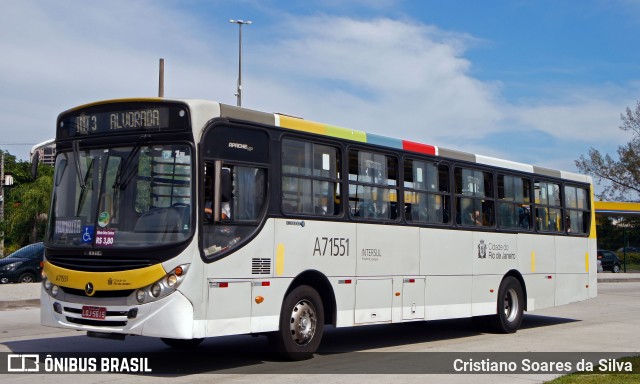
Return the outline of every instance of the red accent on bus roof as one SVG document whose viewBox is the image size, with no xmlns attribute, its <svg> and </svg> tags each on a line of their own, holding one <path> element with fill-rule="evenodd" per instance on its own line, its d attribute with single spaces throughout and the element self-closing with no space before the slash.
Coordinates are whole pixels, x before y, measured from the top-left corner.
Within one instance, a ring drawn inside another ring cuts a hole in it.
<svg viewBox="0 0 640 384">
<path fill-rule="evenodd" d="M 436 150 L 434 146 L 415 142 L 404 140 L 402 140 L 403 150 L 421 153 L 431 155 L 436 155 Z"/>
<path fill-rule="evenodd" d="M 218 285 L 219 288 L 227 288 L 228 286 L 228 282 L 219 282 Z"/>
</svg>

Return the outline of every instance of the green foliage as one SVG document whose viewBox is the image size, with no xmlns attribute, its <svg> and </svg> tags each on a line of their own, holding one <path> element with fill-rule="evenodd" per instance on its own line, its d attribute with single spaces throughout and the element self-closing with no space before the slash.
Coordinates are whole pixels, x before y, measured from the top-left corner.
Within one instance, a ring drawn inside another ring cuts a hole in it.
<svg viewBox="0 0 640 384">
<path fill-rule="evenodd" d="M 5 255 L 25 245 L 42 240 L 45 232 L 52 188 L 53 172 L 53 167 L 45 165 L 39 165 L 38 169 L 39 173 L 37 180 L 31 180 L 31 163 L 26 161 L 17 161 L 14 156 L 5 151 L 5 172 L 11 173 L 14 178 L 13 186 L 4 188 L 5 198 L 5 211 L 4 222 L 0 224 L 0 230 L 4 231 Z"/>
<path fill-rule="evenodd" d="M 636 198 L 640 192 L 640 100 L 633 111 L 627 107 L 626 112 L 620 116 L 622 124 L 619 128 L 633 134 L 632 139 L 627 143 L 618 147 L 617 154 L 618 160 L 607 154 L 603 155 L 596 149 L 590 147 L 588 156 L 581 155 L 575 163 L 579 170 L 594 177 L 597 183 L 603 185 L 603 192 L 598 196 L 603 199 L 626 201 L 630 201 L 630 195 Z"/>
</svg>

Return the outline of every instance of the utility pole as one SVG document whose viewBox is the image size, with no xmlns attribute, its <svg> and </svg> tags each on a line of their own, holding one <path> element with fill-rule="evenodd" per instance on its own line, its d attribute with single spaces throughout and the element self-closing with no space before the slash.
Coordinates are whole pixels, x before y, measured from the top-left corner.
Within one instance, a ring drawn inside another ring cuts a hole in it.
<svg viewBox="0 0 640 384">
<path fill-rule="evenodd" d="M 242 25 L 248 25 L 252 24 L 252 21 L 237 20 L 231 19 L 228 22 L 238 24 L 239 28 L 239 56 L 238 75 L 237 90 L 236 94 L 237 100 L 237 106 L 241 108 L 242 92 Z"/>
<path fill-rule="evenodd" d="M 158 97 L 163 98 L 164 96 L 164 59 L 160 57 L 159 62 L 159 80 Z"/>
</svg>

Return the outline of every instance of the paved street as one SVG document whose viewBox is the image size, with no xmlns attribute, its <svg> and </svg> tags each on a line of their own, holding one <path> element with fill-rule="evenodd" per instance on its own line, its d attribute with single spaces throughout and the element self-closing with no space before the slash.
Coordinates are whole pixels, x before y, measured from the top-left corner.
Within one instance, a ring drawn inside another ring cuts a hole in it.
<svg viewBox="0 0 640 384">
<path fill-rule="evenodd" d="M 173 356 L 166 364 L 185 365 L 185 374 L 172 375 L 171 381 L 175 383 L 202 382 L 255 383 L 286 383 L 309 379 L 309 373 L 326 373 L 317 377 L 326 382 L 423 382 L 428 378 L 447 383 L 467 382 L 471 379 L 477 383 L 522 383 L 541 382 L 555 376 L 546 374 L 528 374 L 434 375 L 414 374 L 420 371 L 420 358 L 428 364 L 428 359 L 443 357 L 438 352 L 485 352 L 492 358 L 491 352 L 574 352 L 587 354 L 591 352 L 619 352 L 629 356 L 640 352 L 640 282 L 599 283 L 599 297 L 588 301 L 539 311 L 526 315 L 521 329 L 516 334 L 508 335 L 475 332 L 469 319 L 327 330 L 320 352 L 311 360 L 303 362 L 282 362 L 270 356 L 265 337 L 237 336 L 206 340 L 193 354 L 173 352 L 157 339 L 142 337 L 129 337 L 124 342 L 89 338 L 81 333 L 39 326 L 39 309 L 26 307 L 0 311 L 0 352 L 26 353 L 30 352 L 83 354 L 116 352 L 143 355 L 150 352 Z M 151 373 L 146 375 L 132 374 L 102 374 L 73 376 L 73 380 L 82 383 L 96 383 L 115 380 L 119 383 L 160 381 L 163 376 Z M 2 382 L 33 383 L 34 374 L 11 374 Z M 409 374 L 398 375 L 403 366 Z M 370 372 L 389 372 L 393 375 L 374 374 Z M 57 380 L 63 379 L 64 375 L 56 375 Z"/>
</svg>

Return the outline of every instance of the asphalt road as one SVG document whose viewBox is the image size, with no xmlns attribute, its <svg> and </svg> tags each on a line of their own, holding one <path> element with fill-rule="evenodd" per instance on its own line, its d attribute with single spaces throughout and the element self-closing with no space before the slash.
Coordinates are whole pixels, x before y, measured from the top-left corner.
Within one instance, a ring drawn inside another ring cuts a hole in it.
<svg viewBox="0 0 640 384">
<path fill-rule="evenodd" d="M 599 296 L 593 300 L 538 311 L 525 315 L 522 327 L 517 333 L 508 335 L 476 332 L 469 319 L 440 321 L 327 330 L 320 351 L 313 359 L 302 362 L 283 362 L 271 355 L 265 337 L 238 336 L 209 339 L 193 352 L 175 352 L 156 339 L 143 337 L 129 337 L 124 341 L 88 338 L 82 333 L 39 326 L 39 310 L 35 308 L 17 308 L 0 311 L 0 358 L 5 359 L 6 353 L 50 353 L 55 356 L 85 357 L 113 353 L 119 356 L 148 356 L 157 371 L 141 374 L 45 374 L 25 373 L 4 375 L 3 383 L 32 383 L 41 379 L 61 381 L 72 380 L 78 383 L 99 383 L 110 381 L 121 383 L 156 383 L 170 380 L 174 383 L 208 382 L 225 383 L 282 383 L 320 380 L 330 383 L 368 383 L 372 382 L 421 383 L 427 381 L 449 383 L 523 383 L 543 382 L 559 375 L 540 372 L 533 374 L 422 374 L 433 370 L 433 363 L 455 357 L 478 360 L 489 359 L 496 360 L 533 355 L 551 360 L 609 352 L 619 356 L 640 354 L 640 282 L 599 284 Z M 170 367 L 171 374 L 164 374 L 163 368 Z M 568 352 L 559 357 L 554 352 Z"/>
</svg>

